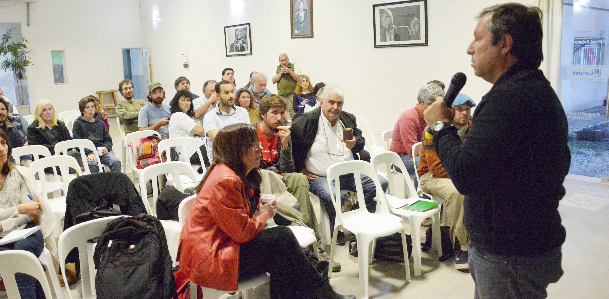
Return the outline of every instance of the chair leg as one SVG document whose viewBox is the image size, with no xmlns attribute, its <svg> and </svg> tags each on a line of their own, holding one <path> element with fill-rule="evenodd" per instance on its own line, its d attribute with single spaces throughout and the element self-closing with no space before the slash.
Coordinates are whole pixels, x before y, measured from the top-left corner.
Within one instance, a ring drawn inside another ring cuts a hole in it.
<svg viewBox="0 0 609 299">
<path fill-rule="evenodd" d="M 412 251 L 414 266 L 414 276 L 421 276 L 421 249 L 420 234 L 421 220 L 416 217 L 411 217 L 411 229 L 412 247 Z"/>
<path fill-rule="evenodd" d="M 361 236 L 357 236 L 358 258 L 359 270 L 361 290 L 362 292 L 363 298 L 368 298 L 368 294 L 369 288 L 368 284 L 369 280 L 369 266 L 368 261 L 370 252 L 369 251 L 370 246 L 372 242 L 368 238 Z"/>
<path fill-rule="evenodd" d="M 408 258 L 407 245 L 405 228 L 401 233 L 403 250 L 404 258 L 405 270 L 406 276 L 406 280 L 407 282 L 411 282 L 410 271 L 409 260 Z"/>
<path fill-rule="evenodd" d="M 441 224 L 440 216 L 440 212 L 433 215 L 435 216 L 431 218 L 432 220 L 432 248 L 436 248 L 436 249 L 438 253 L 438 257 L 440 257 L 443 255 L 441 243 L 441 237 L 440 222 Z"/>
<path fill-rule="evenodd" d="M 330 250 L 330 257 L 328 274 L 328 278 L 331 278 L 332 276 L 333 270 L 332 272 L 333 266 L 335 251 L 335 249 L 337 237 L 339 226 L 337 225 L 335 225 L 334 231 L 331 243 Z"/>
<path fill-rule="evenodd" d="M 59 282 L 56 269 L 55 269 L 51 255 L 48 249 L 44 248 L 43 251 L 39 257 L 39 259 L 44 266 L 46 271 L 47 280 L 49 280 L 51 288 L 54 293 L 56 298 L 62 298 L 62 291 Z"/>
</svg>

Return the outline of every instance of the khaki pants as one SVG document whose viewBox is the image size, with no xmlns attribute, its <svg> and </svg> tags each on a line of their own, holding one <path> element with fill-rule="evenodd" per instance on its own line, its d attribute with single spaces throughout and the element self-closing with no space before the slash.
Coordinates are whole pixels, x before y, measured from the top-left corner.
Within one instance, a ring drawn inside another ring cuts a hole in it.
<svg viewBox="0 0 609 299">
<path fill-rule="evenodd" d="M 291 118 L 293 118 L 295 114 L 295 112 L 293 108 L 293 94 L 289 94 L 291 95 L 281 96 L 279 96 L 283 99 L 287 106 L 287 110 Z"/>
<path fill-rule="evenodd" d="M 451 238 L 454 244 L 455 238 L 458 240 L 462 251 L 467 251 L 468 249 L 469 236 L 463 224 L 463 217 L 464 213 L 463 206 L 464 196 L 459 193 L 450 179 L 446 178 L 436 178 L 431 173 L 427 173 L 420 177 L 420 182 L 423 192 L 436 196 L 441 197 L 444 201 L 443 207 L 445 216 L 450 227 Z"/>
</svg>

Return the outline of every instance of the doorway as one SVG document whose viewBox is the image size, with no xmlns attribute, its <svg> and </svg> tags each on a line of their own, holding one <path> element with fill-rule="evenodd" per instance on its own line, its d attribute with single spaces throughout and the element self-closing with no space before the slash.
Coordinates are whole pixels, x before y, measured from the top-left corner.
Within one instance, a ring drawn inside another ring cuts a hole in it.
<svg viewBox="0 0 609 299">
<path fill-rule="evenodd" d="M 134 88 L 134 99 L 141 99 L 145 100 L 148 93 L 147 89 L 150 82 L 150 74 L 149 57 L 147 54 L 147 49 L 139 48 L 135 48 L 131 49 L 122 49 L 124 73 L 124 79 L 129 79 L 133 82 Z"/>
</svg>

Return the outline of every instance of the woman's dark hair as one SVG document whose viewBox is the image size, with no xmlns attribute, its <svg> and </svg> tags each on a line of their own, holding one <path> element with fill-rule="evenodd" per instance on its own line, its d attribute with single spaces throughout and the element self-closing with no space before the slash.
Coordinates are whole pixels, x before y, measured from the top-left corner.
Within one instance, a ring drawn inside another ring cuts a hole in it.
<svg viewBox="0 0 609 299">
<path fill-rule="evenodd" d="M 250 104 L 248 108 L 244 107 L 242 108 L 249 109 L 255 109 L 257 105 L 256 106 L 256 102 L 253 98 L 251 93 L 248 89 L 244 88 L 240 88 L 235 94 L 235 106 L 241 106 L 239 99 L 242 93 L 248 93 L 250 96 Z"/>
<path fill-rule="evenodd" d="M 246 192 L 254 191 L 255 193 L 259 193 L 261 180 L 261 176 L 257 168 L 251 171 L 246 175 L 246 167 L 242 160 L 243 155 L 253 146 L 258 144 L 258 135 L 255 127 L 247 124 L 234 124 L 223 128 L 217 134 L 213 143 L 213 159 L 204 177 L 196 189 L 198 194 L 213 169 L 219 164 L 225 164 L 237 174 L 243 182 Z"/>
<path fill-rule="evenodd" d="M 6 141 L 8 148 L 7 154 L 7 158 L 6 162 L 2 165 L 2 169 L 1 174 L 6 177 L 13 167 L 13 163 L 9 162 L 10 158 L 12 154 L 12 147 L 8 138 L 6 134 L 3 130 L 0 130 L 0 138 L 1 138 L 5 141 Z"/>
<path fill-rule="evenodd" d="M 184 89 L 179 91 L 178 91 L 171 101 L 170 102 L 170 113 L 172 114 L 178 112 L 182 112 L 180 108 L 179 107 L 179 99 L 183 96 L 188 99 L 190 99 L 191 103 L 189 110 L 185 113 L 190 117 L 194 117 L 194 108 L 192 102 L 193 94 L 189 91 Z"/>
</svg>

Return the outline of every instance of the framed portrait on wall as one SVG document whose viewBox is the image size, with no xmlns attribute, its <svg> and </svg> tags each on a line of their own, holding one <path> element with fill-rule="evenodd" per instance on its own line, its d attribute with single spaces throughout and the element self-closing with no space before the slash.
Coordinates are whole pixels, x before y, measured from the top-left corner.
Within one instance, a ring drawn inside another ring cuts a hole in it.
<svg viewBox="0 0 609 299">
<path fill-rule="evenodd" d="M 391 47 L 422 46 L 428 46 L 427 0 L 412 0 L 410 1 L 405 1 L 390 3 L 377 4 L 373 5 L 374 48 Z"/>
<path fill-rule="evenodd" d="M 250 23 L 228 26 L 224 26 L 226 57 L 239 56 L 252 55 L 252 47 L 251 32 Z"/>
<path fill-rule="evenodd" d="M 313 0 L 291 0 L 291 38 L 313 38 Z"/>
</svg>

